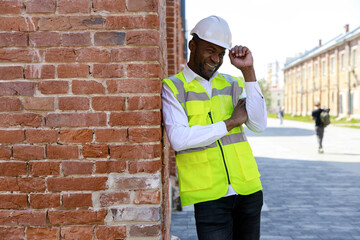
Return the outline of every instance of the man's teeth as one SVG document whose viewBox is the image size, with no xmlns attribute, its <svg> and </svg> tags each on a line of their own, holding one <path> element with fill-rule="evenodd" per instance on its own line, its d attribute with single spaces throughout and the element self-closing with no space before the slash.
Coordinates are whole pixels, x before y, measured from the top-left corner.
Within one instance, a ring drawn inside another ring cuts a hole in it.
<svg viewBox="0 0 360 240">
<path fill-rule="evenodd" d="M 211 65 L 207 63 L 207 65 L 211 68 L 216 68 L 216 65 Z"/>
</svg>

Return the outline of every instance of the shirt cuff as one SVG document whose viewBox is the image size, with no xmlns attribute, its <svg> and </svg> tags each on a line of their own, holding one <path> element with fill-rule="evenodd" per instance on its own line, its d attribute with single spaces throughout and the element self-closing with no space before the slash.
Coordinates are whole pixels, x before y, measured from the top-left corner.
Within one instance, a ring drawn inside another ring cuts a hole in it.
<svg viewBox="0 0 360 240">
<path fill-rule="evenodd" d="M 259 85 L 257 81 L 255 82 L 245 82 L 245 88 L 247 96 L 261 95 L 259 96 L 263 97 L 261 93 L 261 90 Z"/>
<path fill-rule="evenodd" d="M 228 132 L 226 125 L 224 121 L 220 121 L 220 122 L 213 124 L 216 125 L 216 129 L 218 130 L 220 136 L 221 135 L 226 135 Z"/>
</svg>

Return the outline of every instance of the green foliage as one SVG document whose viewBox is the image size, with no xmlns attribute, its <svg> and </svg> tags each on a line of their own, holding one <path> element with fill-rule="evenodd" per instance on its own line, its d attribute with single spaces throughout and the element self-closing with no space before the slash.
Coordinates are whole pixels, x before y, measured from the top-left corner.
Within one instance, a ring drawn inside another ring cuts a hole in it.
<svg viewBox="0 0 360 240">
<path fill-rule="evenodd" d="M 262 79 L 258 80 L 258 82 L 259 85 L 266 102 L 267 109 L 269 109 L 271 104 L 270 91 L 270 87 L 268 83 L 265 79 Z"/>
</svg>

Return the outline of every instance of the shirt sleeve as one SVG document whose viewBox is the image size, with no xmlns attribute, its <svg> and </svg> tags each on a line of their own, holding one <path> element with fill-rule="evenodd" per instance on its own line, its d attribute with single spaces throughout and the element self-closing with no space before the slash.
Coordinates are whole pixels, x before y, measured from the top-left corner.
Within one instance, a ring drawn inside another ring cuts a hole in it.
<svg viewBox="0 0 360 240">
<path fill-rule="evenodd" d="M 240 98 L 246 97 L 246 108 L 248 116 L 248 119 L 245 123 L 248 128 L 252 131 L 257 132 L 261 132 L 265 130 L 267 125 L 267 113 L 265 100 L 263 96 L 260 88 L 257 82 L 245 82 L 245 89 L 246 93 L 243 92 L 243 94 Z"/>
<path fill-rule="evenodd" d="M 225 123 L 222 121 L 213 124 L 207 125 L 196 125 L 189 128 L 187 115 L 181 105 L 177 100 L 167 85 L 163 83 L 162 94 L 162 107 L 163 119 L 165 127 L 166 132 L 172 147 L 175 151 L 179 151 L 199 147 L 203 147 L 211 144 L 227 134 L 228 132 Z"/>
</svg>

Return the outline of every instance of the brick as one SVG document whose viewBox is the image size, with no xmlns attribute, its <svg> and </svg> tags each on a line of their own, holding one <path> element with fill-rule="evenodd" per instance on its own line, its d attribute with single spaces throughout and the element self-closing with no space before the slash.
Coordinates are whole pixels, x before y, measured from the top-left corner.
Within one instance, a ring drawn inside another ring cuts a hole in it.
<svg viewBox="0 0 360 240">
<path fill-rule="evenodd" d="M 16 16 L 18 17 L 0 17 L 0 30 L 3 31 L 17 31 L 26 32 L 37 31 L 38 27 L 38 22 L 39 18 L 35 17 L 36 18 L 30 17 L 22 17 Z"/>
<path fill-rule="evenodd" d="M 138 30 L 134 31 L 131 31 L 127 32 L 126 37 L 126 44 L 129 45 L 155 45 L 159 46 L 160 44 L 160 34 L 158 31 L 148 30 Z"/>
<path fill-rule="evenodd" d="M 81 30 L 102 29 L 104 20 L 101 16 L 95 16 L 91 15 L 93 16 L 59 16 L 49 17 L 45 18 L 45 17 L 41 18 L 39 22 L 39 30 L 44 31 L 68 31 Z"/>
<path fill-rule="evenodd" d="M 161 97 L 159 96 L 136 96 L 132 97 L 129 97 L 128 100 L 128 110 L 146 110 L 161 109 Z"/>
<path fill-rule="evenodd" d="M 81 162 L 77 161 L 67 161 L 62 163 L 62 167 L 63 173 L 65 176 L 68 175 L 72 175 L 76 174 L 77 175 L 86 174 L 90 175 L 92 172 L 93 167 L 93 163 L 92 162 L 82 161 Z"/>
<path fill-rule="evenodd" d="M 145 29 L 159 29 L 160 25 L 159 17 L 156 15 L 150 14 L 146 14 L 148 15 L 141 15 L 119 16 L 110 16 L 106 18 L 105 27 L 105 29 L 113 30 L 118 29 L 140 29 L 138 28 Z"/>
<path fill-rule="evenodd" d="M 79 155 L 79 151 L 78 146 L 64 145 L 47 145 L 47 150 L 46 148 L 48 158 L 51 159 L 78 159 Z"/>
<path fill-rule="evenodd" d="M 38 83 L 38 87 L 41 93 L 44 94 L 64 94 L 68 92 L 69 87 L 69 83 L 66 81 L 60 81 L 56 80 L 58 81 L 43 81 Z"/>
<path fill-rule="evenodd" d="M 51 49 L 47 49 L 45 53 L 45 61 L 48 62 L 74 62 L 76 61 L 76 57 L 74 49 L 68 48 L 49 48 Z"/>
<path fill-rule="evenodd" d="M 88 98 L 84 97 L 59 97 L 58 99 L 59 109 L 62 110 L 89 110 L 90 104 L 90 102 Z"/>
<path fill-rule="evenodd" d="M 59 133 L 55 130 L 39 129 L 26 129 L 25 132 L 26 137 L 26 141 L 29 143 L 53 143 L 57 142 L 58 134 Z"/>
<path fill-rule="evenodd" d="M 0 47 L 24 47 L 28 45 L 28 35 L 27 33 L 19 32 L 14 32 L 8 33 L 4 32 L 6 33 L 0 33 Z"/>
<path fill-rule="evenodd" d="M 1 146 L 0 144 L 0 160 L 7 160 L 11 158 L 11 148 L 7 146 Z"/>
<path fill-rule="evenodd" d="M 126 9 L 125 0 L 94 0 L 93 2 L 93 6 L 94 12 L 98 12 L 105 11 L 112 13 L 120 13 L 125 12 Z"/>
<path fill-rule="evenodd" d="M 40 62 L 42 59 L 43 50 L 35 49 L 0 49 L 0 62 L 20 62 L 29 63 Z"/>
<path fill-rule="evenodd" d="M 41 192 L 45 191 L 45 180 L 42 178 L 37 178 L 30 177 L 26 178 L 0 178 L 0 191 L 12 191 L 31 192 Z"/>
<path fill-rule="evenodd" d="M 25 72 L 25 78 L 28 79 L 54 79 L 55 77 L 55 66 L 53 65 L 34 64 L 33 64 L 31 65 L 26 65 Z"/>
<path fill-rule="evenodd" d="M 113 112 L 110 114 L 110 118 L 109 122 L 110 126 L 127 126 L 127 125 L 131 126 L 138 125 L 136 126 L 145 125 L 160 125 L 161 123 L 161 116 L 160 112 L 156 111 L 148 111 L 146 112 Z"/>
<path fill-rule="evenodd" d="M 77 49 L 75 50 L 76 60 L 78 62 L 101 62 L 106 63 L 110 62 L 110 53 L 109 51 L 105 49 L 89 48 L 85 48 L 81 49 Z"/>
<path fill-rule="evenodd" d="M 146 237 L 155 236 L 159 236 L 161 232 L 161 226 L 159 225 L 134 225 L 130 226 L 130 236 L 137 237 Z"/>
<path fill-rule="evenodd" d="M 44 159 L 45 155 L 45 148 L 44 146 L 26 145 L 16 145 L 14 146 L 13 147 L 13 155 L 14 159 L 27 160 L 33 160 Z"/>
<path fill-rule="evenodd" d="M 93 232 L 93 226 L 65 226 L 61 228 L 61 239 L 68 240 L 74 240 L 83 239 L 85 240 L 89 239 L 89 240 L 94 238 L 92 238 Z"/>
<path fill-rule="evenodd" d="M 159 176 L 160 175 L 156 175 L 152 174 L 154 175 L 132 176 L 127 176 L 117 175 L 109 176 L 113 178 L 108 180 L 110 184 L 109 189 L 117 191 L 134 190 L 157 189 L 161 186 L 161 180 Z"/>
<path fill-rule="evenodd" d="M 46 116 L 46 126 L 51 127 L 79 127 L 100 126 L 105 126 L 106 124 L 106 113 L 67 113 L 61 114 L 55 113 L 51 113 L 47 115 Z"/>
<path fill-rule="evenodd" d="M 31 82 L 0 82 L 0 95 L 5 96 L 7 95 L 12 96 L 30 96 L 34 95 L 35 91 L 35 83 Z"/>
<path fill-rule="evenodd" d="M 55 13 L 56 7 L 56 0 L 29 0 L 28 2 L 27 0 L 26 11 L 28 13 Z"/>
<path fill-rule="evenodd" d="M 147 1 L 141 0 L 133 0 L 127 2 L 127 10 L 130 11 L 152 12 L 156 12 L 158 9 L 158 5 L 157 7 L 158 1 L 154 0 L 145 0 Z"/>
<path fill-rule="evenodd" d="M 89 74 L 90 69 L 88 65 L 84 64 L 61 64 L 63 65 L 58 65 L 57 69 L 59 78 L 80 78 L 78 77 L 86 78 L 90 75 Z"/>
<path fill-rule="evenodd" d="M 19 210 L 0 210 L 0 225 L 25 225 L 29 226 L 32 225 L 45 225 L 46 223 L 46 212 L 44 211 Z"/>
<path fill-rule="evenodd" d="M 48 193 L 44 194 L 30 194 L 29 201 L 31 207 L 37 209 L 56 208 L 60 207 L 60 194 Z"/>
<path fill-rule="evenodd" d="M 0 126 L 6 127 L 15 126 L 19 126 L 40 127 L 42 123 L 42 116 L 38 114 L 30 113 L 14 113 L 4 114 L 0 113 Z"/>
<path fill-rule="evenodd" d="M 24 98 L 24 108 L 25 110 L 44 111 L 54 111 L 55 107 L 54 104 L 55 98 L 51 97 L 28 97 Z"/>
<path fill-rule="evenodd" d="M 123 142 L 127 141 L 127 129 L 116 129 L 113 128 L 109 129 L 95 129 L 95 138 L 96 142 Z"/>
<path fill-rule="evenodd" d="M 111 52 L 111 61 L 113 62 L 134 61 L 157 61 L 160 57 L 160 52 L 159 48 L 153 47 L 135 47 L 131 48 L 124 48 L 112 49 Z"/>
<path fill-rule="evenodd" d="M 160 211 L 161 211 L 160 207 L 137 207 L 139 208 L 131 207 L 120 207 L 116 208 L 112 208 L 111 211 L 112 216 L 115 222 L 116 221 L 159 221 L 160 219 Z"/>
<path fill-rule="evenodd" d="M 48 178 L 47 181 L 48 190 L 51 191 L 97 191 L 104 190 L 108 187 L 106 187 L 107 177 L 75 177 L 77 178 L 69 177 L 61 177 L 59 178 Z"/>
<path fill-rule="evenodd" d="M 127 73 L 128 77 L 141 78 L 161 78 L 162 76 L 162 70 L 160 65 L 158 64 L 129 64 L 127 68 Z"/>
<path fill-rule="evenodd" d="M 18 239 L 20 240 L 25 239 L 25 235 L 24 234 L 25 228 L 21 227 L 0 227 L 0 239 Z M 1 5 L 2 4 L 0 0 L 0 7 Z M 1 14 L 1 10 L 0 12 Z"/>
<path fill-rule="evenodd" d="M 61 14 L 76 13 L 90 13 L 90 7 L 89 0 L 79 0 L 75 1 L 71 0 L 58 0 L 57 3 L 58 12 Z"/>
<path fill-rule="evenodd" d="M 124 69 L 122 64 L 94 64 L 93 71 L 93 77 L 98 78 L 120 78 L 124 76 Z"/>
<path fill-rule="evenodd" d="M 65 46 L 87 46 L 91 45 L 91 41 L 90 32 L 84 32 L 82 33 L 63 33 L 62 36 L 62 45 Z"/>
<path fill-rule="evenodd" d="M 129 162 L 129 173 L 131 173 L 131 174 L 143 172 L 148 173 L 154 173 L 160 171 L 162 166 L 162 162 L 159 160 L 155 160 L 157 161 L 133 161 Z"/>
<path fill-rule="evenodd" d="M 112 31 L 114 32 L 96 32 L 94 35 L 94 40 L 95 46 L 106 46 L 123 45 L 125 40 L 125 33 L 123 32 L 116 32 Z"/>
<path fill-rule="evenodd" d="M 25 78 L 23 76 L 23 67 L 21 66 L 0 66 L 0 79 L 2 80 L 6 80 L 21 79 Z"/>
<path fill-rule="evenodd" d="M 26 230 L 26 232 L 27 240 L 39 240 L 43 239 L 50 240 L 57 240 L 58 238 L 59 232 L 59 228 L 53 227 L 28 227 Z"/>
<path fill-rule="evenodd" d="M 83 145 L 82 148 L 82 154 L 84 158 L 106 158 L 109 154 L 108 146 L 107 145 L 99 144 L 93 144 L 89 145 Z"/>
<path fill-rule="evenodd" d="M 30 175 L 35 176 L 40 176 L 59 175 L 60 173 L 60 162 L 38 161 L 34 162 L 30 162 L 29 165 L 29 169 Z"/>
<path fill-rule="evenodd" d="M 103 207 L 107 207 L 115 205 L 125 204 L 129 204 L 130 202 L 130 193 L 128 192 L 105 192 L 100 194 L 100 206 Z"/>
<path fill-rule="evenodd" d="M 161 201 L 161 192 L 159 191 L 136 191 L 135 199 L 134 200 L 134 204 L 159 204 Z"/>
<path fill-rule="evenodd" d="M 24 130 L 0 130 L 0 143 L 19 143 L 24 141 L 25 139 L 25 134 Z"/>
<path fill-rule="evenodd" d="M 113 145 L 111 146 L 110 147 L 110 157 L 116 159 L 127 159 L 131 160 L 144 159 L 151 159 L 156 158 L 161 156 L 161 146 L 159 145 L 121 145 L 115 146 L 117 145 Z"/>
<path fill-rule="evenodd" d="M 30 46 L 39 47 L 43 47 L 47 46 L 48 47 L 52 46 L 56 46 L 60 45 L 61 41 L 60 40 L 60 34 L 56 32 L 35 32 L 33 33 L 29 33 L 29 42 Z"/>
<path fill-rule="evenodd" d="M 90 129 L 61 129 L 60 132 L 60 140 L 61 142 L 74 143 L 82 143 L 91 142 L 93 138 L 93 131 Z"/>
<path fill-rule="evenodd" d="M 27 175 L 27 166 L 25 162 L 0 162 L 0 176 L 11 176 L 15 177 L 16 176 Z M 0 203 L 1 205 L 1 200 Z"/>
<path fill-rule="evenodd" d="M 100 223 L 104 223 L 104 219 L 106 215 L 106 210 L 93 211 L 91 210 L 61 210 L 57 211 L 49 210 L 48 213 L 49 223 L 53 225 L 64 224 L 81 224 Z"/>
<path fill-rule="evenodd" d="M 142 143 L 145 142 L 154 142 L 161 141 L 162 133 L 161 128 L 129 128 L 128 131 L 129 137 L 129 141 L 132 142 Z"/>
<path fill-rule="evenodd" d="M 108 80 L 106 81 L 108 88 L 109 94 L 128 93 L 160 93 L 161 91 L 161 81 L 157 80 L 150 80 L 130 79 L 123 79 L 119 80 Z"/>
<path fill-rule="evenodd" d="M 83 80 L 75 80 L 73 81 L 72 82 L 72 92 L 75 94 L 104 94 L 105 92 L 105 88 L 103 84 L 99 82 L 95 81 Z"/>
<path fill-rule="evenodd" d="M 126 227 L 125 225 L 121 225 L 119 226 L 96 226 L 95 231 L 95 235 L 99 240 L 118 239 L 126 239 L 127 235 L 126 234 Z"/>
<path fill-rule="evenodd" d="M 69 193 L 65 194 L 65 192 L 62 197 L 62 203 L 63 207 L 68 208 L 84 208 L 93 207 L 92 200 L 92 194 L 90 193 Z"/>
<path fill-rule="evenodd" d="M 0 0 L 0 14 L 20 14 L 23 8 L 23 2 L 20 0 Z"/>
<path fill-rule="evenodd" d="M 114 172 L 121 173 L 125 171 L 126 169 L 126 162 L 124 161 L 112 161 L 109 160 L 105 161 L 96 161 L 95 165 L 96 167 L 95 173 L 109 173 Z"/>
<path fill-rule="evenodd" d="M 99 111 L 121 111 L 125 110 L 125 97 L 120 97 L 115 96 L 111 97 L 93 97 L 92 100 L 92 106 L 94 110 Z"/>
<path fill-rule="evenodd" d="M 17 194 L 11 193 L 13 194 L 0 194 L 0 209 L 25 209 L 27 206 L 27 194 Z"/>
</svg>

